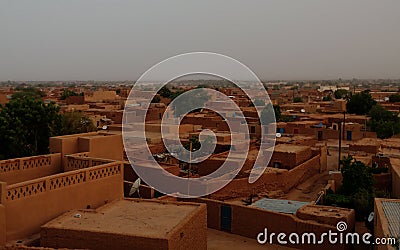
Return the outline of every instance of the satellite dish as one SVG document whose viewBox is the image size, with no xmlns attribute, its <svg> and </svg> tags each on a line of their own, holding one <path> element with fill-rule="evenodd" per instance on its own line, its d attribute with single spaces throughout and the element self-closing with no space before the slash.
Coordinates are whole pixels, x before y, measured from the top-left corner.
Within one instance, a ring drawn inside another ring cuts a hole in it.
<svg viewBox="0 0 400 250">
<path fill-rule="evenodd" d="M 306 112 L 305 109 L 301 109 L 300 111 L 301 113 L 305 113 Z"/>
<path fill-rule="evenodd" d="M 374 212 L 371 212 L 369 215 L 367 220 L 369 221 L 367 222 L 373 222 L 374 218 Z"/>
<path fill-rule="evenodd" d="M 135 192 L 139 192 L 138 193 L 140 199 L 139 189 L 141 181 L 139 177 L 132 185 L 132 186 L 129 192 L 129 196 L 132 196 Z"/>
<path fill-rule="evenodd" d="M 282 136 L 281 133 L 276 133 L 276 137 L 279 138 Z"/>
<path fill-rule="evenodd" d="M 103 131 L 104 130 L 107 130 L 108 126 L 106 125 L 102 126 Z"/>
</svg>

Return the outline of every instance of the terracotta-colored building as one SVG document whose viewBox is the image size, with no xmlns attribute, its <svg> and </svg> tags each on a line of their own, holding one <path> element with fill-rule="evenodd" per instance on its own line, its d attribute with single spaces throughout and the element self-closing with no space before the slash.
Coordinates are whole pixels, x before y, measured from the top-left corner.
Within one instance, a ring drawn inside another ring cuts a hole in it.
<svg viewBox="0 0 400 250">
<path fill-rule="evenodd" d="M 94 210 L 77 210 L 69 212 L 43 225 L 41 229 L 41 246 L 44 247 L 78 249 L 136 249 L 140 250 L 165 249 L 191 249 L 195 250 L 200 249 L 207 250 L 207 214 L 206 205 L 195 203 L 170 202 L 153 200 L 133 199 L 123 199 L 108 204 Z"/>
<path fill-rule="evenodd" d="M 270 161 L 269 166 L 272 167 L 284 169 L 291 169 L 299 165 L 307 160 L 311 158 L 312 154 L 311 148 L 307 146 L 294 145 L 288 144 L 279 144 L 275 146 L 273 154 Z"/>
</svg>

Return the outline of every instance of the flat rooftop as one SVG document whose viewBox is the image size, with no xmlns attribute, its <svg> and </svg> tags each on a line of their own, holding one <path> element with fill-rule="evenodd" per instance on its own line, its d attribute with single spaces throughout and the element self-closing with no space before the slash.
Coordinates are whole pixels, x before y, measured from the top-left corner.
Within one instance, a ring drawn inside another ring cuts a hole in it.
<svg viewBox="0 0 400 250">
<path fill-rule="evenodd" d="M 64 214 L 42 226 L 43 228 L 54 229 L 92 232 L 103 233 L 116 234 L 132 236 L 156 238 L 167 238 L 168 233 L 170 232 L 183 221 L 188 218 L 200 208 L 201 204 L 189 203 L 181 203 L 132 199 L 125 199 L 112 202 L 95 210 L 74 210 Z"/>
<path fill-rule="evenodd" d="M 394 148 L 399 149 L 400 147 L 400 138 L 390 138 L 383 140 L 381 143 L 382 147 L 390 148 Z"/>
<path fill-rule="evenodd" d="M 299 135 L 295 135 L 293 136 L 284 136 L 277 138 L 276 137 L 276 142 L 279 143 L 286 143 L 299 142 L 307 140 L 313 140 L 317 138 L 313 136 L 305 136 Z"/>
<path fill-rule="evenodd" d="M 310 147 L 308 146 L 304 146 L 288 144 L 277 144 L 276 146 L 275 144 L 274 152 L 281 152 L 294 153 L 303 151 L 308 149 Z"/>
<path fill-rule="evenodd" d="M 288 200 L 274 199 L 264 198 L 259 200 L 252 204 L 254 207 L 262 209 L 271 211 L 276 212 L 291 214 L 296 214 L 297 210 L 302 207 L 311 203 L 307 202 L 304 202 Z"/>
<path fill-rule="evenodd" d="M 358 145 L 365 146 L 363 145 L 370 146 L 377 146 L 379 143 L 378 139 L 374 138 L 364 138 L 360 139 L 360 140 L 349 143 L 351 145 Z"/>
<path fill-rule="evenodd" d="M 317 205 L 307 205 L 309 206 L 304 206 L 300 209 L 303 213 L 307 213 L 317 215 L 315 216 L 332 217 L 341 218 L 345 215 L 349 214 L 353 211 L 352 210 L 347 208 L 336 207 Z"/>
</svg>

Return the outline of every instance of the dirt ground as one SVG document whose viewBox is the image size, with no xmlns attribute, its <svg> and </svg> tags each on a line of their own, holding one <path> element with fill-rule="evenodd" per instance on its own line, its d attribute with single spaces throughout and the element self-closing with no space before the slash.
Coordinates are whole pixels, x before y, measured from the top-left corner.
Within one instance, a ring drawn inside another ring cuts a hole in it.
<svg viewBox="0 0 400 250">
<path fill-rule="evenodd" d="M 327 185 L 327 181 L 329 180 L 329 175 L 328 171 L 325 171 L 325 172 L 317 174 L 313 176 L 304 182 L 300 184 L 292 189 L 287 193 L 282 196 L 282 199 L 309 202 L 316 199 L 317 198 L 317 194 Z"/>
<path fill-rule="evenodd" d="M 207 234 L 207 250 L 227 250 L 225 249 L 233 250 L 240 250 L 244 249 L 257 250 L 290 250 L 295 248 L 290 248 L 282 246 L 276 245 L 267 245 L 269 244 L 262 245 L 258 243 L 256 239 L 253 239 L 233 234 L 212 229 L 208 229 Z"/>
<path fill-rule="evenodd" d="M 315 175 L 310 178 L 292 189 L 287 193 L 280 198 L 291 200 L 302 201 L 311 201 L 316 199 L 318 193 L 327 185 L 329 178 L 330 180 L 329 173 L 330 170 L 337 170 L 338 162 L 338 151 L 330 149 L 327 159 L 327 170 L 321 173 Z"/>
</svg>

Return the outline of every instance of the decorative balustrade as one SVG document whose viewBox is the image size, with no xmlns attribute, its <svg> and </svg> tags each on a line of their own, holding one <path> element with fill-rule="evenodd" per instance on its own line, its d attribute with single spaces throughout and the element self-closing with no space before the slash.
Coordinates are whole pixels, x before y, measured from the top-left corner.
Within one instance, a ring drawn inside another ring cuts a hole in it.
<svg viewBox="0 0 400 250">
<path fill-rule="evenodd" d="M 85 181 L 85 172 L 79 171 L 81 172 L 69 172 L 57 177 L 53 178 L 52 178 L 48 181 L 49 185 L 48 184 L 48 189 L 51 190 L 57 189 L 82 183 Z"/>
<path fill-rule="evenodd" d="M 19 199 L 30 196 L 36 195 L 40 193 L 42 193 L 46 191 L 46 181 L 42 179 L 37 179 L 39 180 L 35 180 L 17 184 L 12 185 L 7 187 L 7 194 L 6 199 L 7 201 L 11 201 Z"/>
<path fill-rule="evenodd" d="M 46 167 L 51 166 L 51 155 L 39 155 L 41 156 L 36 156 L 21 158 L 14 159 L 10 160 L 6 160 L 0 161 L 0 173 L 10 172 L 27 169 L 38 168 Z"/>
<path fill-rule="evenodd" d="M 58 174 L 20 183 L 14 184 L 6 187 L 6 191 L 5 193 L 7 202 L 10 202 L 32 196 L 39 195 L 46 192 L 69 187 L 72 186 L 90 182 L 91 181 L 103 179 L 108 177 L 122 174 L 122 162 L 113 162 L 84 169 L 76 170 Z M 122 176 L 121 179 L 122 182 Z"/>
<path fill-rule="evenodd" d="M 100 165 L 103 165 L 108 163 L 115 162 L 112 160 L 102 159 L 89 157 L 87 153 L 78 153 L 80 154 L 75 154 L 66 156 L 67 162 L 66 160 L 66 165 L 65 170 L 68 171 L 82 169 Z"/>
<path fill-rule="evenodd" d="M 110 176 L 116 175 L 121 173 L 121 163 L 117 162 L 115 163 L 110 163 L 100 167 L 97 167 L 93 169 L 89 170 L 89 179 L 91 180 L 95 180 L 103 178 Z"/>
<path fill-rule="evenodd" d="M 20 166 L 20 160 L 18 159 L 14 160 L 10 160 L 0 161 L 0 173 L 10 172 L 19 170 Z"/>
<path fill-rule="evenodd" d="M 22 160 L 22 169 L 37 168 L 49 166 L 51 165 L 51 156 L 49 155 L 45 155 L 47 156 L 36 156 L 23 159 Z"/>
<path fill-rule="evenodd" d="M 67 156 L 82 157 L 89 157 L 89 153 L 91 152 L 78 152 L 80 153 L 70 154 Z"/>
<path fill-rule="evenodd" d="M 72 156 L 67 156 L 67 165 L 65 169 L 69 171 L 71 170 L 75 170 L 82 169 L 90 167 L 90 160 L 87 158 L 78 157 Z"/>
<path fill-rule="evenodd" d="M 101 165 L 113 162 L 112 160 L 95 159 L 92 159 L 91 164 L 92 167 L 95 166 Z"/>
</svg>

